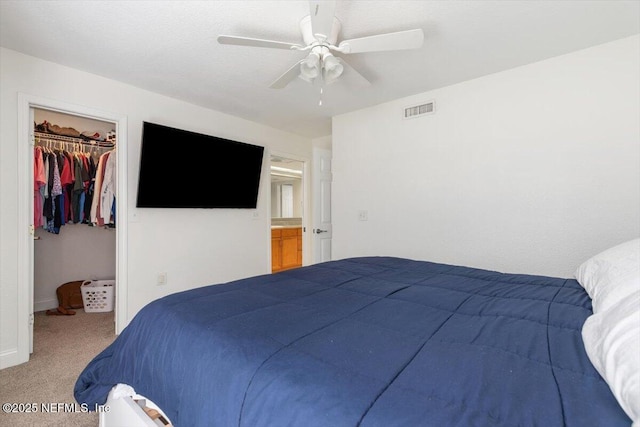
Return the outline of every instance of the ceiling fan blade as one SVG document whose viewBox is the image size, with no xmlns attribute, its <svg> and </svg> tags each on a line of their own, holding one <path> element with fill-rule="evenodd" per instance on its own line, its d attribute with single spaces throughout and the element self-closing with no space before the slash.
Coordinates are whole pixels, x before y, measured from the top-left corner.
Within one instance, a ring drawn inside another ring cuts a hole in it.
<svg viewBox="0 0 640 427">
<path fill-rule="evenodd" d="M 220 35 L 216 40 L 221 44 L 226 44 L 235 45 L 256 47 L 273 48 L 285 49 L 290 50 L 293 48 L 301 48 L 302 46 L 295 44 L 291 43 L 260 39 L 234 36 Z"/>
<path fill-rule="evenodd" d="M 342 64 L 344 69 L 343 74 L 344 77 L 353 81 L 353 83 L 358 84 L 362 86 L 367 86 L 371 83 L 346 61 L 344 59 L 336 57 L 337 60 Z"/>
<path fill-rule="evenodd" d="M 273 89 L 281 89 L 285 87 L 292 81 L 300 74 L 300 65 L 303 60 L 300 60 L 291 67 L 270 85 L 269 87 Z"/>
<path fill-rule="evenodd" d="M 424 39 L 424 34 L 422 29 L 414 29 L 405 31 L 375 35 L 371 36 L 347 40 L 342 41 L 339 45 L 337 50 L 345 54 L 356 53 L 380 51 L 411 49 L 418 48 L 422 46 Z"/>
<path fill-rule="evenodd" d="M 331 36 L 334 23 L 334 16 L 336 1 L 319 1 L 309 0 L 312 34 L 317 38 L 325 40 Z"/>
</svg>

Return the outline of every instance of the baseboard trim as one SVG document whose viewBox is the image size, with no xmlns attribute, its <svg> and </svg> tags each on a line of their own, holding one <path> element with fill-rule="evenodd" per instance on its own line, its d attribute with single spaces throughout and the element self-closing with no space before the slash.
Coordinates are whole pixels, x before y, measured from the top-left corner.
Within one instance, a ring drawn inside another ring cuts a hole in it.
<svg viewBox="0 0 640 427">
<path fill-rule="evenodd" d="M 0 352 L 0 370 L 21 364 L 27 361 L 18 360 L 18 352 L 15 348 Z"/>
<path fill-rule="evenodd" d="M 50 309 L 54 309 L 58 307 L 58 303 L 57 299 L 47 299 L 49 300 L 35 301 L 34 302 L 34 312 L 43 311 Z"/>
</svg>

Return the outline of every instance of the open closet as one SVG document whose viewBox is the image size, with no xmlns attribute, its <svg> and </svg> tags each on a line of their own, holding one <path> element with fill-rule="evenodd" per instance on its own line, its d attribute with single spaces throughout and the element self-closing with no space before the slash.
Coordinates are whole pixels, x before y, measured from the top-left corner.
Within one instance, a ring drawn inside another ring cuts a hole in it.
<svg viewBox="0 0 640 427">
<path fill-rule="evenodd" d="M 114 280 L 116 275 L 116 233 L 117 219 L 115 214 L 117 165 L 115 123 L 97 120 L 39 108 L 32 108 L 34 172 L 33 177 L 33 223 L 34 227 L 33 278 L 33 311 L 55 310 L 58 306 L 57 288 L 63 284 L 74 281 L 97 280 Z"/>
</svg>

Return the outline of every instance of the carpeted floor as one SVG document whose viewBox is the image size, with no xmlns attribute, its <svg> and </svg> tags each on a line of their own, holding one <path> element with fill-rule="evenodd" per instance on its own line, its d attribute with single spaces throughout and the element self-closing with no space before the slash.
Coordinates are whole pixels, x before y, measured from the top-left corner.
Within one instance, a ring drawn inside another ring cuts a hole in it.
<svg viewBox="0 0 640 427">
<path fill-rule="evenodd" d="M 0 371 L 0 403 L 28 404 L 29 407 L 37 409 L 37 413 L 10 413 L 0 412 L 0 426 L 23 427 L 47 427 L 51 426 L 78 427 L 98 427 L 98 416 L 96 412 L 84 413 L 73 397 L 73 388 L 77 378 L 88 362 L 115 339 L 114 326 L 114 313 L 86 313 L 81 309 L 73 316 L 48 316 L 43 312 L 35 313 L 34 334 L 34 350 L 29 362 Z"/>
</svg>

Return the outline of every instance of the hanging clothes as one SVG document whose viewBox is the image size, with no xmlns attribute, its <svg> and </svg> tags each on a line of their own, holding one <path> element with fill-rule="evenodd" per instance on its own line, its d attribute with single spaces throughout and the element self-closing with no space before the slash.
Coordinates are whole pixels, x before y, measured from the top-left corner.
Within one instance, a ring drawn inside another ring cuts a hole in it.
<svg viewBox="0 0 640 427">
<path fill-rule="evenodd" d="M 59 234 L 61 222 L 59 198 L 62 194 L 62 187 L 60 177 L 60 168 L 57 155 L 55 152 L 49 154 L 50 172 L 50 177 L 51 187 L 49 192 L 48 205 L 49 210 L 47 213 L 47 223 L 46 227 L 47 231 L 55 234 Z"/>
<path fill-rule="evenodd" d="M 53 150 L 39 146 L 34 146 L 34 185 L 33 192 L 34 204 L 33 221 L 35 227 L 42 227 L 50 233 L 59 234 L 62 226 L 69 223 L 82 223 L 92 226 L 115 226 L 116 157 L 115 150 L 106 152 L 100 156 L 98 166 L 89 154 L 82 152 L 71 152 L 64 150 Z"/>
<path fill-rule="evenodd" d="M 106 160 L 100 195 L 100 201 L 101 209 L 100 209 L 102 220 L 104 223 L 108 224 L 115 221 L 111 220 L 115 199 L 116 179 L 117 175 L 116 164 L 116 158 L 115 149 L 107 154 L 109 154 Z"/>
<path fill-rule="evenodd" d="M 45 175 L 45 168 L 42 149 L 39 147 L 35 147 L 34 152 L 34 216 L 33 221 L 34 227 L 40 227 L 44 225 L 43 216 L 44 191 L 47 183 Z"/>
<path fill-rule="evenodd" d="M 112 212 L 115 201 L 116 165 L 116 150 L 111 150 L 101 155 L 98 160 L 98 164 L 95 168 L 95 178 L 93 182 L 93 190 L 90 214 L 90 220 L 91 224 L 99 226 L 115 226 L 115 216 Z"/>
<path fill-rule="evenodd" d="M 90 218 L 92 223 L 100 226 L 105 224 L 104 223 L 102 216 L 100 213 L 101 207 L 101 193 L 102 185 L 106 163 L 110 153 L 108 152 L 100 156 L 97 169 L 96 178 L 94 184 L 94 197 L 92 202 Z"/>
</svg>

